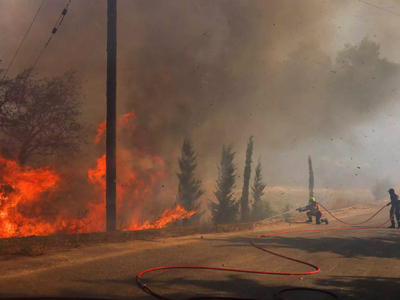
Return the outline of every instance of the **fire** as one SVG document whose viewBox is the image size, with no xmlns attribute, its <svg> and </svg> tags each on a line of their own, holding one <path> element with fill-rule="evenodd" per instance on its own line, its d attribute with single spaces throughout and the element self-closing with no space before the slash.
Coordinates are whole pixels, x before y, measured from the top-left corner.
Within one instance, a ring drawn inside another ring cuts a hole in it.
<svg viewBox="0 0 400 300">
<path fill-rule="evenodd" d="M 102 157 L 97 160 L 97 165 L 95 169 L 89 169 L 88 172 L 88 180 L 93 184 L 100 183 L 105 192 L 106 186 L 106 182 L 105 178 L 106 172 L 106 157 L 105 153 Z"/>
<path fill-rule="evenodd" d="M 7 160 L 0 155 L 1 176 L 0 199 L 0 238 L 16 236 L 39 235 L 47 235 L 55 232 L 55 228 L 49 223 L 42 219 L 40 206 L 33 205 L 37 202 L 41 200 L 40 196 L 44 193 L 50 191 L 56 184 L 60 177 L 53 168 L 47 167 L 35 169 L 31 167 L 19 165 L 15 160 Z M 25 216 L 19 208 L 24 206 L 30 206 L 31 211 L 30 216 Z"/>
<path fill-rule="evenodd" d="M 156 197 L 154 190 L 159 182 L 167 177 L 164 171 L 164 162 L 157 156 L 152 157 L 137 153 L 133 153 L 124 149 L 118 149 L 117 154 L 117 212 L 120 219 L 124 220 L 128 228 L 136 228 L 139 222 L 138 219 L 144 207 L 144 202 Z M 95 209 L 94 215 L 101 216 L 98 220 L 96 227 L 96 231 L 104 230 L 105 208 L 105 195 L 106 181 L 105 177 L 106 167 L 106 158 L 104 154 L 102 157 L 97 160 L 97 166 L 93 169 L 88 169 L 88 181 L 97 187 L 97 194 L 100 199 L 104 199 L 103 204 Z"/>
<path fill-rule="evenodd" d="M 122 115 L 117 121 L 117 131 L 119 131 L 124 127 L 131 130 L 136 130 L 136 126 L 132 122 L 132 120 L 136 117 L 133 111 L 132 112 Z M 95 143 L 96 145 L 100 143 L 102 135 L 106 130 L 106 120 L 105 120 L 97 126 L 97 134 L 95 138 Z"/>
<path fill-rule="evenodd" d="M 155 221 L 153 225 L 150 224 L 148 220 L 142 225 L 143 226 L 130 228 L 130 230 L 141 230 L 145 229 L 162 228 L 166 227 L 168 224 L 177 220 L 181 220 L 186 218 L 190 218 L 193 215 L 199 211 L 195 209 L 189 212 L 187 212 L 179 203 L 175 208 L 170 210 L 166 210 L 161 216 L 159 220 Z"/>
<path fill-rule="evenodd" d="M 0 154 L 0 238 L 15 237 L 34 235 L 47 235 L 61 233 L 83 233 L 105 231 L 106 154 L 97 159 L 95 167 L 86 169 L 87 178 L 77 178 L 80 185 L 76 187 L 51 166 L 37 168 L 19 165 L 17 161 L 5 159 Z M 169 203 L 173 198 L 169 191 L 162 183 L 168 179 L 165 163 L 159 156 L 134 147 L 126 149 L 120 141 L 117 150 L 117 215 L 118 229 L 123 230 L 139 230 L 153 228 L 163 228 L 172 222 L 190 217 L 198 211 L 187 212 L 182 206 L 178 205 L 172 209 L 167 209 Z M 134 131 L 138 128 L 134 123 L 135 117 L 134 112 L 130 112 L 119 117 L 117 121 L 117 131 L 125 130 Z M 100 143 L 106 127 L 106 120 L 98 126 L 94 144 Z M 65 198 L 70 190 L 79 191 L 67 200 Z M 75 180 L 79 173 L 72 168 L 69 172 Z M 158 220 L 149 222 L 156 214 L 161 216 Z M 86 212 L 78 218 L 78 210 Z M 161 214 L 160 207 L 166 208 Z M 163 203 L 163 199 L 168 201 Z"/>
</svg>

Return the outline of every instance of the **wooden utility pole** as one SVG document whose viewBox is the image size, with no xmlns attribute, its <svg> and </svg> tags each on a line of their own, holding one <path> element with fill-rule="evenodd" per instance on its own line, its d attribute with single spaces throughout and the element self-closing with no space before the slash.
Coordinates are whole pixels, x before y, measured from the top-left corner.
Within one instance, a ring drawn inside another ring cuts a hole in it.
<svg viewBox="0 0 400 300">
<path fill-rule="evenodd" d="M 116 231 L 116 90 L 117 48 L 117 0 L 108 0 L 107 3 L 108 8 L 107 9 L 107 88 L 106 92 L 107 98 L 106 136 L 106 231 Z"/>
</svg>

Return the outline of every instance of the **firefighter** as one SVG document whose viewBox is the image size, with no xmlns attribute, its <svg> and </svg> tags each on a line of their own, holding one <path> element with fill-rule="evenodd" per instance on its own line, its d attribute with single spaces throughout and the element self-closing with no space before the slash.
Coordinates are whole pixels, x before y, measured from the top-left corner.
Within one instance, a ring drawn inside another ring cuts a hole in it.
<svg viewBox="0 0 400 300">
<path fill-rule="evenodd" d="M 309 219 L 306 221 L 307 223 L 312 222 L 312 216 L 315 216 L 316 218 L 316 224 L 318 225 L 322 222 L 326 222 L 324 223 L 328 224 L 328 219 L 321 219 L 322 215 L 322 213 L 314 197 L 310 197 L 308 205 L 302 208 L 296 209 L 300 212 L 307 211 L 307 215 Z"/>
<path fill-rule="evenodd" d="M 394 214 L 396 218 L 398 226 L 397 228 L 400 228 L 400 203 L 399 196 L 396 194 L 395 193 L 394 189 L 390 188 L 388 192 L 390 195 L 390 199 L 392 201 L 388 203 L 387 206 L 391 205 L 390 213 L 391 221 L 391 226 L 388 227 L 390 228 L 395 228 Z"/>
</svg>

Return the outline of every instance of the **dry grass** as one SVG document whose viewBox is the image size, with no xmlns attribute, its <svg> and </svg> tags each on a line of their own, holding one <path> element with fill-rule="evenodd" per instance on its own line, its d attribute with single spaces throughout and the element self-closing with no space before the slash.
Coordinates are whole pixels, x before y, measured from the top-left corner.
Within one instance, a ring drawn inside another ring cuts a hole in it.
<svg viewBox="0 0 400 300">
<path fill-rule="evenodd" d="M 44 244 L 36 244 L 36 245 L 29 243 L 23 243 L 21 246 L 4 248 L 2 249 L 1 253 L 6 256 L 28 256 L 32 257 L 45 255 L 47 254 L 46 249 L 46 245 Z"/>
<path fill-rule="evenodd" d="M 164 238 L 184 236 L 197 234 L 201 234 L 223 232 L 230 232 L 254 229 L 254 223 L 247 223 L 245 224 L 231 224 L 215 226 L 209 224 L 205 224 L 201 226 L 194 226 L 144 230 L 136 231 L 125 231 L 105 232 L 71 235 L 35 236 L 19 238 L 0 239 L 0 260 L 9 259 L 16 256 L 38 256 L 61 250 L 69 250 L 83 246 L 91 246 L 96 244 L 109 243 L 119 243 L 134 240 L 151 240 L 159 238 Z"/>
</svg>

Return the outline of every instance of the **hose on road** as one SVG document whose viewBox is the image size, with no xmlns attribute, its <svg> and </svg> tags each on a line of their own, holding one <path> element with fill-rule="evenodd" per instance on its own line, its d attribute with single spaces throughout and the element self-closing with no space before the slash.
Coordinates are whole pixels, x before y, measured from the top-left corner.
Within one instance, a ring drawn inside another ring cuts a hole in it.
<svg viewBox="0 0 400 300">
<path fill-rule="evenodd" d="M 255 240 L 262 238 L 267 237 L 292 233 L 307 232 L 332 231 L 355 229 L 370 229 L 382 227 L 389 222 L 394 215 L 394 213 L 389 219 L 380 225 L 365 227 L 345 227 L 331 228 L 305 229 L 284 231 L 262 235 L 255 237 L 250 240 L 250 244 L 260 250 L 282 258 L 308 266 L 314 269 L 313 271 L 303 272 L 280 272 L 260 271 L 240 269 L 197 266 L 169 266 L 152 268 L 141 272 L 137 275 L 136 279 L 138 286 L 146 292 L 158 299 L 167 300 L 174 300 L 164 296 L 155 292 L 140 280 L 142 276 L 147 273 L 160 270 L 175 269 L 189 269 L 212 270 L 229 272 L 250 273 L 255 274 L 278 275 L 311 275 L 320 272 L 320 268 L 314 264 L 277 253 L 262 247 L 256 244 Z M 340 299 L 334 293 L 316 288 L 309 288 L 296 287 L 292 288 L 284 289 L 275 293 L 275 298 L 281 300 L 285 300 L 282 295 L 283 294 L 290 291 L 299 291 L 304 290 L 322 293 L 330 295 L 334 299 Z M 185 299 L 187 300 L 214 299 L 218 299 L 251 300 L 259 300 L 261 299 L 217 296 L 209 297 L 193 297 Z M 362 224 L 370 220 L 374 217 L 386 207 L 386 205 L 380 209 L 380 210 L 367 220 L 357 224 Z M 333 216 L 326 208 L 321 205 L 330 215 L 340 222 L 350 225 L 349 224 Z"/>
<path fill-rule="evenodd" d="M 322 204 L 318 203 L 318 205 L 320 205 L 325 210 L 336 220 L 344 224 L 353 226 L 358 225 L 364 224 L 365 223 L 369 221 L 382 211 L 387 205 L 384 206 L 373 215 L 371 217 L 364 221 L 359 223 L 348 223 L 344 221 L 339 219 L 332 214 L 329 210 L 325 208 Z"/>
</svg>

